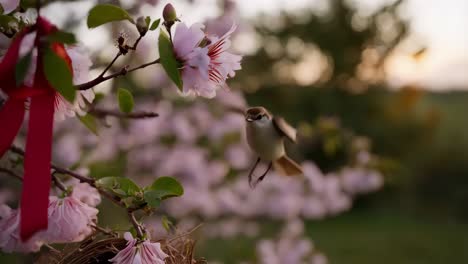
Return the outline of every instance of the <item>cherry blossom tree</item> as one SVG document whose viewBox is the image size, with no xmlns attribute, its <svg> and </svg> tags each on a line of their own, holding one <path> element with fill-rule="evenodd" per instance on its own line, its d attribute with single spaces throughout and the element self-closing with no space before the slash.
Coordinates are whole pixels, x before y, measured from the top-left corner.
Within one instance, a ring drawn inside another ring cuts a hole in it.
<svg viewBox="0 0 468 264">
<path fill-rule="evenodd" d="M 207 27 L 201 23 L 188 25 L 170 4 L 166 5 L 160 17 L 145 16 L 133 17 L 129 11 L 117 5 L 97 4 L 89 10 L 86 22 L 89 30 L 109 24 L 124 24 L 138 36 L 134 39 L 122 33 L 115 40 L 115 56 L 108 62 L 99 66 L 103 71 L 91 79 L 92 66 L 98 64 L 74 35 L 55 26 L 42 13 L 45 4 L 40 1 L 0 1 L 3 11 L 0 28 L 8 43 L 0 63 L 1 96 L 0 123 L 5 124 L 0 133 L 0 172 L 22 182 L 21 196 L 11 199 L 20 201 L 14 210 L 0 199 L 0 249 L 5 252 L 33 253 L 45 248 L 51 253 L 45 258 L 63 261 L 83 261 L 83 250 L 59 251 L 51 244 L 76 244 L 94 257 L 116 263 L 180 263 L 180 258 L 192 257 L 193 241 L 187 238 L 200 223 L 205 223 L 202 233 L 208 237 L 230 237 L 240 234 L 257 238 L 260 218 L 265 217 L 281 220 L 285 226 L 275 239 L 262 239 L 257 246 L 259 263 L 326 263 L 326 256 L 314 247 L 311 240 L 303 237 L 303 219 L 320 219 L 350 210 L 354 196 L 378 190 L 383 185 L 383 178 L 375 165 L 378 159 L 360 137 L 352 136 L 346 139 L 352 147 L 348 164 L 337 171 L 324 173 L 311 161 L 302 162 L 304 175 L 294 178 L 285 178 L 273 173 L 255 189 L 251 189 L 246 181 L 249 168 L 255 159 L 245 143 L 243 110 L 248 107 L 241 92 L 229 88 L 226 82 L 241 70 L 242 56 L 231 50 L 231 39 L 239 28 L 231 9 L 229 15 L 208 21 Z M 122 230 L 101 226 L 98 217 L 102 200 L 107 200 L 123 210 L 131 227 Z M 103 93 L 101 85 L 145 72 L 149 81 L 160 87 L 156 96 L 152 89 L 140 91 L 113 86 Z M 119 60 L 138 57 L 148 35 L 156 35 L 159 42 L 150 44 L 141 64 L 118 66 Z M 124 163 L 119 175 L 93 175 L 93 167 Z M 319 131 L 325 120 L 320 120 L 315 124 L 308 124 Z M 299 129 L 300 136 L 306 140 L 310 136 L 305 129 Z M 151 48 L 157 49 L 159 57 L 151 57 Z M 26 11 L 34 14 L 26 18 L 20 14 Z M 26 137 L 22 129 L 23 123 L 27 123 Z M 155 6 L 158 1 L 147 1 Z M 126 160 L 118 161 L 123 154 Z M 335 132 L 343 129 L 337 125 Z"/>
</svg>

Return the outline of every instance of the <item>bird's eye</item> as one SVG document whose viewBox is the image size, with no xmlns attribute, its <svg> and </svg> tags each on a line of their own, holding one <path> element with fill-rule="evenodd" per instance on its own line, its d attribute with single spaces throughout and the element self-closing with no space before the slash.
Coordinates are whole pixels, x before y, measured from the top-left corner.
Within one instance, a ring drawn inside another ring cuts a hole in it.
<svg viewBox="0 0 468 264">
<path fill-rule="evenodd" d="M 262 115 L 257 115 L 259 116 L 256 116 L 255 120 L 260 120 L 262 117 Z"/>
</svg>

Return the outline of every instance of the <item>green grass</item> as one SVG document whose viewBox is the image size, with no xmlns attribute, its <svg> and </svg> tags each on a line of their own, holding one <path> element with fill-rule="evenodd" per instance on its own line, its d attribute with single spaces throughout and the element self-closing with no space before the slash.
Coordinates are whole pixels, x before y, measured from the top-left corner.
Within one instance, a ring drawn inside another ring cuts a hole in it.
<svg viewBox="0 0 468 264">
<path fill-rule="evenodd" d="M 306 233 L 315 243 L 316 248 L 325 253 L 329 258 L 331 264 L 432 264 L 455 263 L 468 263 L 468 224 L 460 224 L 431 220 L 421 217 L 416 217 L 398 212 L 384 212 L 362 211 L 357 210 L 325 221 L 310 221 L 306 223 Z M 218 239 L 202 242 L 199 248 L 198 255 L 207 257 L 208 260 L 217 260 L 227 264 L 234 264 L 245 260 L 254 259 L 255 253 L 255 239 L 236 238 L 228 240 Z M 267 222 L 263 231 L 271 234 L 279 227 L 278 223 Z"/>
<path fill-rule="evenodd" d="M 323 250 L 330 258 L 331 263 L 356 263 L 364 264 L 368 263 L 395 264 L 417 264 L 468 263 L 468 225 L 434 221 L 428 219 L 386 212 L 382 213 L 356 212 L 319 223 L 307 223 L 307 234 L 314 239 L 318 248 Z"/>
</svg>

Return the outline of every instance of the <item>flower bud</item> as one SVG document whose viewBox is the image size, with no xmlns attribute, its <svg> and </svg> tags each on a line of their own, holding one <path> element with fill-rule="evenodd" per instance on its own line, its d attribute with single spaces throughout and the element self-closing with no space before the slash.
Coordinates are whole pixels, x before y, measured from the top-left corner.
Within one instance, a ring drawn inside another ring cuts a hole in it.
<svg viewBox="0 0 468 264">
<path fill-rule="evenodd" d="M 177 22 L 177 16 L 175 8 L 169 3 L 164 7 L 163 14 L 164 21 L 168 23 L 172 23 L 173 24 L 176 20 Z"/>
<path fill-rule="evenodd" d="M 143 36 L 147 33 L 148 29 L 148 25 L 147 25 L 144 17 L 139 17 L 137 20 L 136 25 L 137 29 L 141 36 Z"/>
</svg>

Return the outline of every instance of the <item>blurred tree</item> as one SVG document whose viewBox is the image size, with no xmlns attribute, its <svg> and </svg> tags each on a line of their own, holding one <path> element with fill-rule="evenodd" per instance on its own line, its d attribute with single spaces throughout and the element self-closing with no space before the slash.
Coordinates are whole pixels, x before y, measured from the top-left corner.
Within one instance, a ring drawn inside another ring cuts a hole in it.
<svg viewBox="0 0 468 264">
<path fill-rule="evenodd" d="M 396 91 L 389 90 L 385 78 L 384 61 L 409 33 L 407 23 L 397 13 L 405 2 L 400 0 L 381 7 L 371 14 L 363 13 L 357 1 L 329 0 L 326 10 L 305 9 L 295 13 L 283 13 L 279 16 L 260 15 L 256 20 L 258 49 L 253 55 L 244 58 L 243 70 L 233 85 L 248 92 L 249 105 L 264 105 L 275 113 L 286 117 L 294 123 L 305 120 L 312 124 L 321 116 L 338 118 L 342 127 L 347 127 L 372 139 L 372 146 L 376 153 L 386 156 L 400 163 L 399 171 L 393 170 L 389 183 L 398 185 L 397 199 L 389 198 L 394 201 L 405 200 L 403 204 L 413 210 L 413 204 L 423 204 L 425 209 L 431 208 L 429 196 L 438 200 L 438 208 L 444 211 L 465 211 L 463 205 L 466 199 L 459 183 L 467 183 L 463 174 L 468 172 L 457 160 L 441 158 L 450 153 L 468 153 L 462 146 L 440 147 L 452 139 L 448 134 L 444 118 L 455 113 L 447 108 L 449 98 L 437 100 L 438 95 L 427 94 L 421 87 L 408 86 Z M 311 148 L 305 151 L 306 158 L 315 160 L 322 169 L 331 170 L 339 166 L 337 159 L 343 158 L 343 152 L 338 149 L 335 156 L 329 156 L 314 145 L 304 145 Z M 442 191 L 454 190 L 450 198 L 440 196 Z M 450 131 L 459 130 L 465 131 L 464 127 L 451 124 Z M 435 171 L 425 166 L 429 161 Z M 445 210 L 449 207 L 460 208 L 456 210 Z"/>
</svg>

